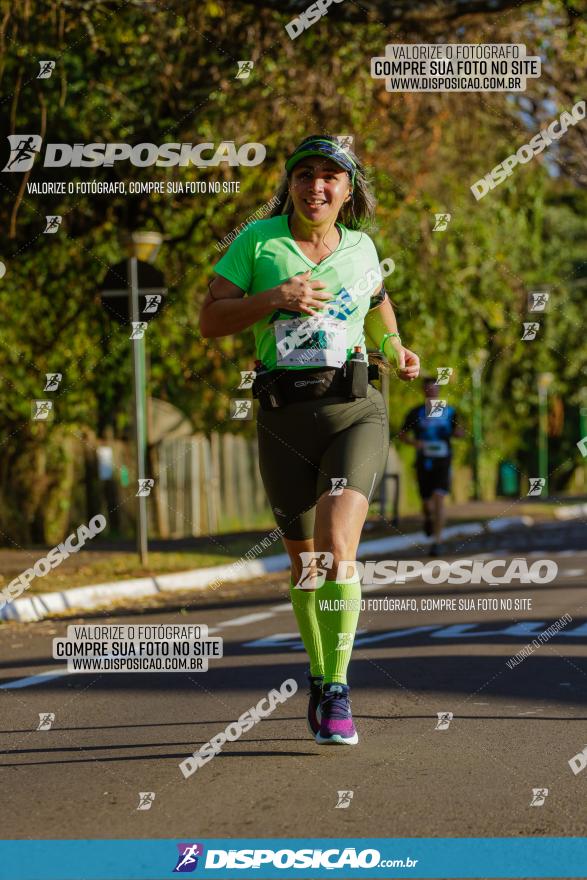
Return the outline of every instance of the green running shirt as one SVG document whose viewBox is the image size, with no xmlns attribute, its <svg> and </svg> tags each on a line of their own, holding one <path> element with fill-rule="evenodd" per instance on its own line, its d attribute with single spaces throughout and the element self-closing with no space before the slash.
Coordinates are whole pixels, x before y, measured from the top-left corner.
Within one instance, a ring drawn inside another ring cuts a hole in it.
<svg viewBox="0 0 587 880">
<path fill-rule="evenodd" d="M 303 252 L 292 237 L 285 214 L 251 223 L 236 238 L 214 268 L 215 272 L 238 286 L 250 296 L 281 284 L 293 276 L 312 269 L 311 280 L 322 280 L 333 297 L 321 311 L 319 317 L 278 309 L 253 324 L 257 356 L 268 369 L 297 369 L 341 366 L 359 345 L 366 358 L 363 324 L 370 305 L 370 298 L 383 280 L 375 247 L 369 235 L 337 224 L 341 238 L 336 250 L 319 264 L 313 263 Z"/>
</svg>

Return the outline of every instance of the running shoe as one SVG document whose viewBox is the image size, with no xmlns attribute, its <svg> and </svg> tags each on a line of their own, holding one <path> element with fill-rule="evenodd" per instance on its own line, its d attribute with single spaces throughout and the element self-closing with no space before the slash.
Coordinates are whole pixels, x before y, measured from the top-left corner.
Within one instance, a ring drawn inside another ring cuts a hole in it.
<svg viewBox="0 0 587 880">
<path fill-rule="evenodd" d="M 321 716 L 320 703 L 322 696 L 322 688 L 324 679 L 323 675 L 319 676 L 307 675 L 310 687 L 309 694 L 309 700 L 307 714 L 307 722 L 310 733 L 315 737 L 320 729 Z"/>
<path fill-rule="evenodd" d="M 353 745 L 358 743 L 358 735 L 354 726 L 350 707 L 349 686 L 337 683 L 324 684 L 322 699 L 320 706 L 322 714 L 320 728 L 316 736 L 316 743 L 321 744 L 342 744 Z"/>
</svg>

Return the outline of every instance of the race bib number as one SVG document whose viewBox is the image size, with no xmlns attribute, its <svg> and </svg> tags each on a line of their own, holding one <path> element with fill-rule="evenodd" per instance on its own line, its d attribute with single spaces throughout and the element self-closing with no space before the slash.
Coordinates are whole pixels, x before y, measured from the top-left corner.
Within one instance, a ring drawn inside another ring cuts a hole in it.
<svg viewBox="0 0 587 880">
<path fill-rule="evenodd" d="M 443 440 L 438 440 L 436 441 L 425 441 L 421 451 L 424 456 L 431 458 L 445 457 L 449 455 L 448 443 Z"/>
<path fill-rule="evenodd" d="M 306 319 L 298 318 L 291 320 L 279 321 L 274 324 L 277 358 L 277 366 L 308 367 L 340 367 L 345 363 L 347 352 L 347 333 L 343 322 L 330 318 L 315 318 L 311 316 Z"/>
</svg>

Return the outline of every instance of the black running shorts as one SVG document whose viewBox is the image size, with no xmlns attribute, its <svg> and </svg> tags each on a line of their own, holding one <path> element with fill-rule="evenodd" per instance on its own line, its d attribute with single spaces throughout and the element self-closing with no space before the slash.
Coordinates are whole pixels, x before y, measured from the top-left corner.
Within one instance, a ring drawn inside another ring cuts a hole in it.
<svg viewBox="0 0 587 880">
<path fill-rule="evenodd" d="M 451 456 L 448 457 L 421 459 L 416 462 L 416 471 L 420 495 L 423 500 L 427 500 L 435 493 L 447 494 L 450 492 L 451 464 Z"/>
<path fill-rule="evenodd" d="M 277 523 L 287 539 L 303 540 L 313 537 L 316 502 L 325 491 L 336 494 L 344 488 L 356 489 L 371 501 L 385 469 L 389 446 L 389 426 L 383 398 L 378 390 L 369 384 L 367 397 L 351 400 L 338 397 L 328 397 L 289 404 L 274 410 L 258 410 L 257 420 L 260 472 Z"/>
</svg>

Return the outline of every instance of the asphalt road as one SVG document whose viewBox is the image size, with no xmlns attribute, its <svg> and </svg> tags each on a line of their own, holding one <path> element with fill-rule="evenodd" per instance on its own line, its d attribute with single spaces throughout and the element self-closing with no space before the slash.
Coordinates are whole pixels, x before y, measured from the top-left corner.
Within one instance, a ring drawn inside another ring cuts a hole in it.
<svg viewBox="0 0 587 880">
<path fill-rule="evenodd" d="M 552 558 L 560 569 L 556 581 L 545 585 L 465 586 L 423 584 L 421 580 L 366 590 L 365 599 L 415 598 L 419 611 L 367 610 L 362 613 L 350 676 L 354 713 L 361 742 L 355 747 L 318 747 L 305 728 L 305 662 L 286 595 L 286 577 L 268 579 L 266 596 L 187 610 L 152 610 L 142 621 L 206 624 L 224 639 L 224 656 L 203 673 L 62 674 L 63 665 L 51 659 L 51 639 L 65 634 L 66 620 L 0 626 L 1 781 L 3 793 L 1 819 L 4 838 L 278 837 L 585 836 L 587 769 L 575 776 L 567 762 L 587 745 L 587 555 L 584 523 L 547 525 L 495 537 L 486 558 Z M 177 765 L 288 677 L 297 680 L 300 691 L 186 780 Z M 573 618 L 562 631 L 511 669 L 505 663 L 565 613 Z M 472 610 L 425 610 L 424 599 L 472 598 Z M 91 623 L 137 623 L 136 614 L 94 617 Z M 469 542 L 446 559 L 483 553 L 480 547 Z M 56 715 L 50 730 L 37 730 L 40 712 Z M 496 598 L 513 609 L 483 610 L 483 601 Z M 138 810 L 140 792 L 155 792 L 150 808 Z M 447 729 L 437 730 L 438 712 L 454 713 Z M 531 806 L 534 789 L 549 789 L 543 804 Z M 338 791 L 353 791 L 348 807 L 337 807 Z"/>
</svg>

